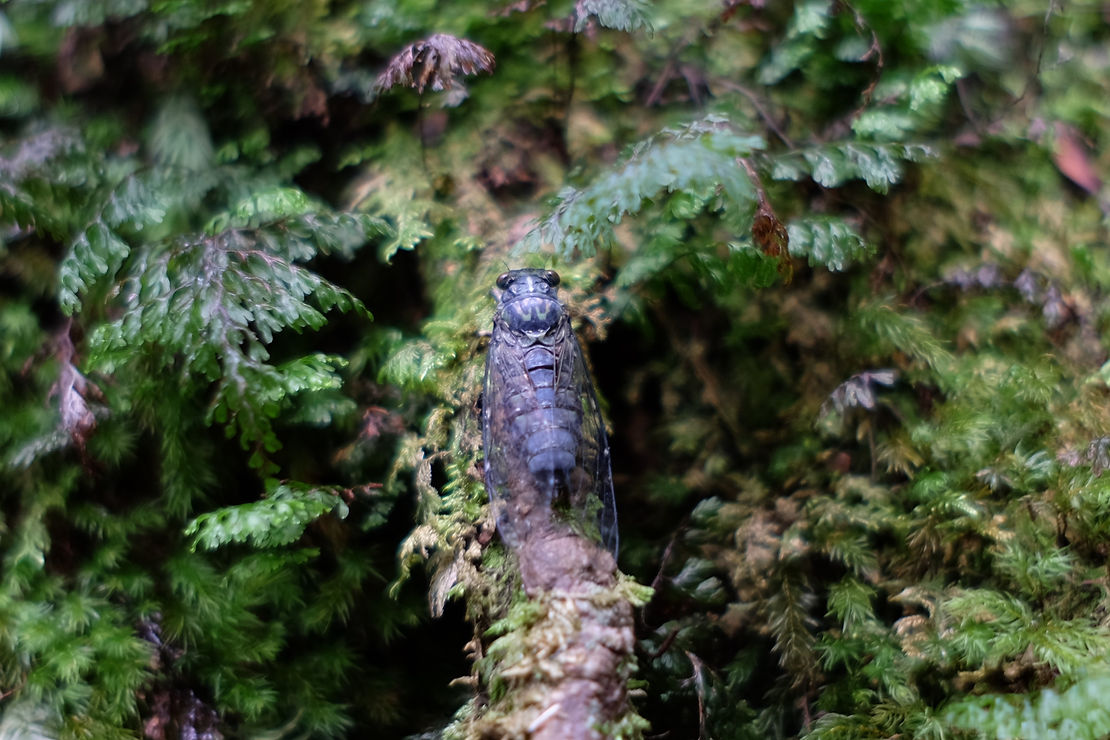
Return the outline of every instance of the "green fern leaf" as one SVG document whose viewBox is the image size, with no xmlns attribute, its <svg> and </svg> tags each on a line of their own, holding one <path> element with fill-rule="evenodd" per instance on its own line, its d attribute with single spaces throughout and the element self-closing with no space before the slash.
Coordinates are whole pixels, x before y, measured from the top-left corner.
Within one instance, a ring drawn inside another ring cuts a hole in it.
<svg viewBox="0 0 1110 740">
<path fill-rule="evenodd" d="M 163 221 L 167 212 L 167 198 L 158 186 L 166 183 L 158 183 L 153 173 L 136 173 L 124 177 L 122 181 L 111 193 L 102 208 L 102 217 L 106 224 L 113 228 L 126 227 L 132 231 L 139 232 Z"/>
<path fill-rule="evenodd" d="M 229 435 L 238 433 L 244 445 L 259 442 L 267 452 L 279 447 L 270 423 L 280 410 L 287 395 L 336 387 L 337 359 L 316 355 L 298 359 L 278 368 L 268 364 L 267 344 L 284 329 L 319 329 L 325 322 L 324 312 L 332 309 L 366 311 L 358 299 L 293 261 L 314 254 L 303 243 L 287 238 L 279 223 L 273 230 L 233 230 L 172 246 L 144 249 L 132 262 L 123 293 L 124 314 L 118 319 L 97 329 L 90 340 L 91 364 L 106 373 L 135 360 L 135 347 L 159 348 L 162 362 L 183 362 L 184 372 L 218 383 L 208 420 L 226 424 Z M 281 252 L 295 252 L 292 259 Z"/>
<path fill-rule="evenodd" d="M 811 266 L 821 265 L 832 271 L 842 271 L 854 262 L 861 260 L 873 253 L 873 247 L 865 242 L 852 226 L 844 220 L 836 217 L 810 217 L 793 220 L 786 226 L 789 237 L 789 251 L 794 256 L 807 258 Z"/>
<path fill-rule="evenodd" d="M 221 508 L 198 516 L 186 527 L 185 534 L 193 538 L 193 546 L 214 549 L 229 543 L 248 543 L 257 548 L 271 548 L 289 544 L 299 539 L 308 525 L 322 516 L 333 513 L 340 518 L 345 518 L 350 510 L 339 496 L 340 489 L 332 487 L 315 487 L 299 483 L 282 483 L 269 491 L 267 497 L 257 502 Z"/>
<path fill-rule="evenodd" d="M 651 25 L 647 17 L 648 3 L 643 0 L 582 0 L 576 4 L 574 32 L 579 33 L 585 29 L 591 17 L 596 17 L 599 24 L 604 27 L 627 32 L 643 28 L 651 29 Z"/>
<path fill-rule="evenodd" d="M 226 212 L 213 217 L 204 230 L 207 234 L 214 235 L 231 228 L 244 228 L 257 227 L 265 223 L 296 216 L 301 216 L 315 209 L 305 194 L 298 187 L 270 186 L 248 193 Z"/>
<path fill-rule="evenodd" d="M 783 42 L 772 47 L 769 57 L 760 65 L 757 78 L 761 84 L 772 85 L 780 81 L 798 68 L 816 52 L 816 41 L 824 36 L 832 15 L 830 4 L 824 0 L 808 0 L 796 5 Z"/>
<path fill-rule="evenodd" d="M 588 258 L 613 240 L 613 228 L 627 215 L 633 215 L 664 194 L 687 191 L 695 198 L 714 197 L 717 209 L 726 211 L 749 210 L 756 197 L 756 191 L 744 170 L 735 160 L 763 147 L 762 138 L 736 134 L 724 119 L 714 115 L 680 129 L 669 129 L 635 147 L 621 166 L 603 173 L 584 189 L 566 188 L 556 197 L 551 214 L 527 234 L 518 245 L 518 250 L 537 251 L 545 244 L 553 244 L 562 257 L 569 259 L 576 253 Z"/>
<path fill-rule="evenodd" d="M 160 165 L 192 171 L 203 171 L 210 167 L 215 152 L 206 122 L 192 102 L 184 98 L 174 97 L 164 103 L 155 117 L 150 130 L 149 143 L 152 159 Z"/>
<path fill-rule="evenodd" d="M 890 186 L 900 181 L 903 175 L 901 161 L 918 161 L 935 155 L 931 148 L 923 145 L 892 145 L 857 142 L 837 143 L 815 148 L 792 151 L 772 158 L 770 175 L 777 180 L 799 180 L 807 176 L 822 186 L 830 188 L 838 187 L 848 180 L 863 179 L 869 188 L 881 193 L 887 192 Z"/>
<path fill-rule="evenodd" d="M 97 280 L 115 275 L 130 252 L 130 247 L 102 221 L 97 221 L 80 234 L 71 247 L 70 253 L 59 267 L 59 304 L 66 314 L 73 314 L 80 305 L 80 296 Z"/>
</svg>

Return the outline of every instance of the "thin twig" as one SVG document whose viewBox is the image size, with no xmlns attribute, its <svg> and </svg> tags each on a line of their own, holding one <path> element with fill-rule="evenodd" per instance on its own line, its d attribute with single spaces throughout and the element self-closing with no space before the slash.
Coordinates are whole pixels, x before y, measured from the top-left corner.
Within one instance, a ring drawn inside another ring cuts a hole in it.
<svg viewBox="0 0 1110 740">
<path fill-rule="evenodd" d="M 650 660 L 653 662 L 667 652 L 670 648 L 677 636 L 679 631 L 679 627 L 674 627 L 662 642 L 659 647 L 651 656 Z"/>
<path fill-rule="evenodd" d="M 427 157 L 427 148 L 425 126 L 425 121 L 423 111 L 424 106 L 423 89 L 418 94 L 418 101 L 416 122 L 419 136 L 422 168 L 426 177 L 431 178 L 431 174 L 429 171 Z"/>
<path fill-rule="evenodd" d="M 690 651 L 684 651 L 693 668 L 694 673 L 692 679 L 695 684 L 695 689 L 698 701 L 699 733 L 699 740 L 702 740 L 708 737 L 707 731 L 706 710 L 704 692 L 704 680 L 702 676 L 707 669 L 699 657 Z"/>
<path fill-rule="evenodd" d="M 1046 43 L 1048 37 L 1050 21 L 1057 4 L 1057 0 L 1050 0 L 1042 25 L 1042 34 L 1039 45 L 1035 67 L 1032 77 L 1027 80 L 1020 96 L 1014 100 L 1013 104 L 1016 105 L 1022 101 L 1027 95 L 1032 87 L 1035 80 L 1039 78 L 1041 72 Z"/>
<path fill-rule="evenodd" d="M 757 172 L 747 157 L 737 157 L 736 160 L 743 168 L 747 174 L 752 184 L 756 189 L 758 197 L 760 201 L 767 201 L 766 193 L 761 180 Z"/>
<path fill-rule="evenodd" d="M 743 95 L 752 105 L 769 130 L 773 133 L 790 149 L 795 149 L 795 145 L 792 141 L 781 129 L 760 103 L 758 97 L 749 89 L 730 80 L 721 79 L 717 82 L 725 88 Z"/>
<path fill-rule="evenodd" d="M 659 103 L 663 89 L 668 81 L 672 78 L 680 53 L 690 45 L 691 41 L 688 35 L 683 35 L 679 43 L 673 45 L 658 79 L 647 99 L 645 103 L 646 107 L 651 107 Z"/>
<path fill-rule="evenodd" d="M 853 117 L 859 113 L 870 104 L 872 95 L 880 80 L 885 64 L 881 45 L 875 30 L 866 20 L 862 13 L 846 0 L 841 0 L 842 5 L 852 12 L 854 22 L 858 30 L 869 33 L 871 39 L 871 43 L 868 49 L 860 59 L 865 62 L 875 55 L 876 59 L 875 73 L 871 82 L 861 93 L 861 105 Z"/>
<path fill-rule="evenodd" d="M 657 573 L 651 584 L 652 589 L 657 590 L 664 576 L 665 567 L 672 553 L 678 534 L 677 530 L 675 535 L 671 538 L 662 555 Z"/>
</svg>

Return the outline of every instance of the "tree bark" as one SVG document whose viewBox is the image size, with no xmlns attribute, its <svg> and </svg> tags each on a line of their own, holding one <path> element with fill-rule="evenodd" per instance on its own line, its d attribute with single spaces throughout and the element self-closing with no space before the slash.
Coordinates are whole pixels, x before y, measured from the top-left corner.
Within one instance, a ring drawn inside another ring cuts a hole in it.
<svg viewBox="0 0 1110 740">
<path fill-rule="evenodd" d="M 523 540 L 516 549 L 524 588 L 538 617 L 520 631 L 520 645 L 499 664 L 500 677 L 508 682 L 510 690 L 491 708 L 492 724 L 482 728 L 479 737 L 525 737 L 537 740 L 598 740 L 618 734 L 615 729 L 631 711 L 626 684 L 634 668 L 632 605 L 620 588 L 615 560 L 609 552 L 592 541 L 569 531 L 540 530 Z"/>
</svg>

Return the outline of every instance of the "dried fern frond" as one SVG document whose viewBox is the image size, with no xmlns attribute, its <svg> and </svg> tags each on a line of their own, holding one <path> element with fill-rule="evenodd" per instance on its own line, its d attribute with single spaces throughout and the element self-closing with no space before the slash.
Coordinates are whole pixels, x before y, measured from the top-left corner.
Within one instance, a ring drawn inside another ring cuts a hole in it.
<svg viewBox="0 0 1110 740">
<path fill-rule="evenodd" d="M 378 76 L 375 85 L 380 92 L 398 85 L 412 87 L 422 93 L 426 87 L 438 91 L 453 88 L 455 74 L 472 75 L 481 72 L 491 73 L 495 66 L 495 60 L 493 54 L 481 46 L 470 41 L 446 34 L 435 34 L 425 39 L 411 44 L 391 59 L 386 69 Z"/>
</svg>

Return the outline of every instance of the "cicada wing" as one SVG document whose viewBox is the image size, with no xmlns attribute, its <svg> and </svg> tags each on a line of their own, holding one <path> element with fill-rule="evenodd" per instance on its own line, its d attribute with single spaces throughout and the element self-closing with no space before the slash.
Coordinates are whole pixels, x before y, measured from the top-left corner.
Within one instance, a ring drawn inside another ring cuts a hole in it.
<svg viewBox="0 0 1110 740">
<path fill-rule="evenodd" d="M 574 335 L 570 334 L 560 351 L 557 371 L 560 376 L 556 384 L 561 387 L 565 383 L 572 388 L 573 397 L 580 408 L 575 475 L 570 482 L 570 497 L 588 531 L 595 528 L 602 544 L 616 557 L 619 544 L 615 498 L 612 478 L 609 445 L 604 421 L 581 347 Z M 561 377 L 569 371 L 569 378 Z"/>
<path fill-rule="evenodd" d="M 539 406 L 533 382 L 525 366 L 524 353 L 520 346 L 499 327 L 495 326 L 488 354 L 483 415 L 483 439 L 486 481 L 498 528 L 507 544 L 516 548 L 528 533 L 551 527 L 551 503 L 556 494 L 553 478 L 545 476 L 541 479 L 530 469 L 529 440 L 535 441 L 537 437 L 527 434 L 529 424 L 550 414 Z"/>
<path fill-rule="evenodd" d="M 482 415 L 483 427 L 483 450 L 486 485 L 498 530 L 508 545 L 515 546 L 524 534 L 516 531 L 513 518 L 508 509 L 510 502 L 510 483 L 521 472 L 514 469 L 513 461 L 517 461 L 515 467 L 519 467 L 519 455 L 513 455 L 510 412 L 504 366 L 512 359 L 504 356 L 506 352 L 511 353 L 512 349 L 505 341 L 499 330 L 495 328 L 491 338 L 487 356 Z"/>
</svg>

